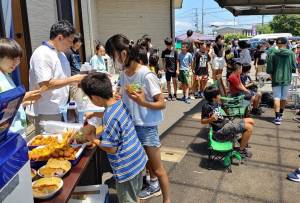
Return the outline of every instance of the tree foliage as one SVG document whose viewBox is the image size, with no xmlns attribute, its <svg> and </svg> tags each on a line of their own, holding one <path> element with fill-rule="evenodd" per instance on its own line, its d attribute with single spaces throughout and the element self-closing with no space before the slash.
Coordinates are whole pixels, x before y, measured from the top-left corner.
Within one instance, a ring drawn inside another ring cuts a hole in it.
<svg viewBox="0 0 300 203">
<path fill-rule="evenodd" d="M 261 34 L 266 34 L 273 33 L 273 31 L 270 25 L 266 24 L 264 25 L 257 25 L 256 27 L 256 31 Z"/>
<path fill-rule="evenodd" d="M 273 18 L 274 19 L 270 22 L 270 26 L 274 33 L 290 33 L 294 35 L 292 36 L 300 36 L 300 15 L 278 15 Z"/>
<path fill-rule="evenodd" d="M 224 35 L 225 43 L 229 43 L 231 41 L 236 38 L 236 39 L 247 38 L 248 38 L 248 36 L 238 33 L 229 33 Z"/>
</svg>

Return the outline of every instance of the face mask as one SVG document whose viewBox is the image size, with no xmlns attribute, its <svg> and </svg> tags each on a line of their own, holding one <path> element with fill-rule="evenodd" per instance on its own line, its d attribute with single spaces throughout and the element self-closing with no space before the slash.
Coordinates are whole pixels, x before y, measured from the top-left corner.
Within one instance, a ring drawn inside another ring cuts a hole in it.
<svg viewBox="0 0 300 203">
<path fill-rule="evenodd" d="M 115 63 L 115 69 L 116 69 L 120 71 L 121 71 L 125 70 L 125 65 L 121 63 L 117 60 L 113 63 Z"/>
</svg>

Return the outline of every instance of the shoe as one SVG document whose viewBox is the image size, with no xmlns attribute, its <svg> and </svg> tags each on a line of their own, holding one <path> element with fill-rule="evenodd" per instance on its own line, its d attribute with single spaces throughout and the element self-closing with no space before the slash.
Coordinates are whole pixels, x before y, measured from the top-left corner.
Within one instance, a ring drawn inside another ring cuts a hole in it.
<svg viewBox="0 0 300 203">
<path fill-rule="evenodd" d="M 288 174 L 287 177 L 289 180 L 297 182 L 300 182 L 300 170 L 298 169 L 297 169 L 293 172 Z"/>
<path fill-rule="evenodd" d="M 177 95 L 175 93 L 172 98 L 172 101 L 176 101 L 177 99 Z"/>
<path fill-rule="evenodd" d="M 191 96 L 190 98 L 191 100 L 195 100 L 195 96 Z"/>
<path fill-rule="evenodd" d="M 191 103 L 191 99 L 189 98 L 188 97 L 185 101 L 185 103 L 190 104 Z"/>
<path fill-rule="evenodd" d="M 150 186 L 146 188 L 140 192 L 138 196 L 139 196 L 140 199 L 145 200 L 150 198 L 156 196 L 156 197 L 161 195 L 161 193 L 162 195 L 161 190 L 159 186 L 156 188 L 155 189 L 152 185 L 148 185 Z"/>
<path fill-rule="evenodd" d="M 300 108 L 296 113 L 295 115 L 298 116 L 300 116 Z"/>
<path fill-rule="evenodd" d="M 252 157 L 252 153 L 246 149 L 242 150 L 239 150 L 239 152 L 241 156 L 244 160 L 246 158 L 251 158 Z"/>
<path fill-rule="evenodd" d="M 172 101 L 172 95 L 170 95 L 167 97 L 167 101 Z"/>
<path fill-rule="evenodd" d="M 253 115 L 261 115 L 262 114 L 259 109 L 255 108 L 253 108 L 250 113 Z"/>
<path fill-rule="evenodd" d="M 186 101 L 186 97 L 184 96 L 179 99 L 181 101 Z"/>
<path fill-rule="evenodd" d="M 277 125 L 281 125 L 281 121 L 280 117 L 276 117 L 273 121 L 274 124 Z"/>
</svg>

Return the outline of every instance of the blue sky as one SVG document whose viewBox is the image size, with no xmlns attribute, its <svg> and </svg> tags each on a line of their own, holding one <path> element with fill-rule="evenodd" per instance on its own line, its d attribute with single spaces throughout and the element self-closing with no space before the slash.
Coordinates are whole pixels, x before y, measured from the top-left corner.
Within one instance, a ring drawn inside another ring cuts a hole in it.
<svg viewBox="0 0 300 203">
<path fill-rule="evenodd" d="M 230 12 L 225 9 L 223 9 L 213 0 L 204 0 L 204 34 L 211 34 L 211 28 L 209 27 L 211 24 L 221 26 L 226 26 L 233 27 L 234 23 L 236 27 L 251 28 L 253 24 L 262 23 L 262 16 L 255 15 L 251 16 L 244 16 L 234 17 Z M 198 21 L 200 31 L 201 29 L 202 3 L 202 0 L 183 0 L 183 5 L 181 9 L 176 9 L 175 14 L 175 31 L 176 35 L 182 34 L 186 32 L 186 30 L 190 29 L 195 30 L 196 14 L 195 16 L 196 10 L 193 8 L 198 8 Z M 264 22 L 269 22 L 272 20 L 272 16 L 264 16 Z"/>
</svg>

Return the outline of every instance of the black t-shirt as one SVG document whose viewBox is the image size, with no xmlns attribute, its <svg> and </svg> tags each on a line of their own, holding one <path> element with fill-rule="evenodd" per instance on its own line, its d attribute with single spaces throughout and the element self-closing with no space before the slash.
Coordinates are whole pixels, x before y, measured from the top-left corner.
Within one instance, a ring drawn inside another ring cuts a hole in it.
<svg viewBox="0 0 300 203">
<path fill-rule="evenodd" d="M 80 55 L 78 51 L 74 51 L 71 47 L 65 54 L 70 64 L 71 70 L 71 74 L 72 76 L 80 73 L 81 62 Z"/>
<path fill-rule="evenodd" d="M 215 132 L 223 128 L 223 127 L 228 121 L 228 119 L 223 116 L 226 115 L 226 114 L 223 109 L 222 109 L 220 104 L 214 104 L 206 103 L 202 108 L 202 118 L 206 119 L 210 118 L 213 114 L 217 114 L 218 116 L 218 120 L 211 123 L 210 124 L 213 129 L 214 133 Z"/>
<path fill-rule="evenodd" d="M 217 56 L 218 57 L 223 57 L 224 47 L 224 45 L 223 44 L 219 45 L 221 44 L 214 44 L 214 47 L 213 45 L 214 52 Z"/>
<path fill-rule="evenodd" d="M 255 64 L 257 60 L 257 65 L 265 65 L 266 61 L 266 59 L 267 53 L 264 51 L 257 50 L 254 55 L 255 62 Z"/>
<path fill-rule="evenodd" d="M 162 53 L 161 58 L 165 59 L 165 66 L 167 67 L 165 67 L 168 72 L 176 72 L 177 68 L 178 52 L 176 50 L 172 49 L 173 50 L 166 49 L 162 51 Z"/>
<path fill-rule="evenodd" d="M 197 73 L 201 73 L 201 75 L 205 75 L 208 74 L 208 54 L 200 52 L 201 51 L 197 51 L 194 56 L 195 66 L 195 72 Z"/>
</svg>

